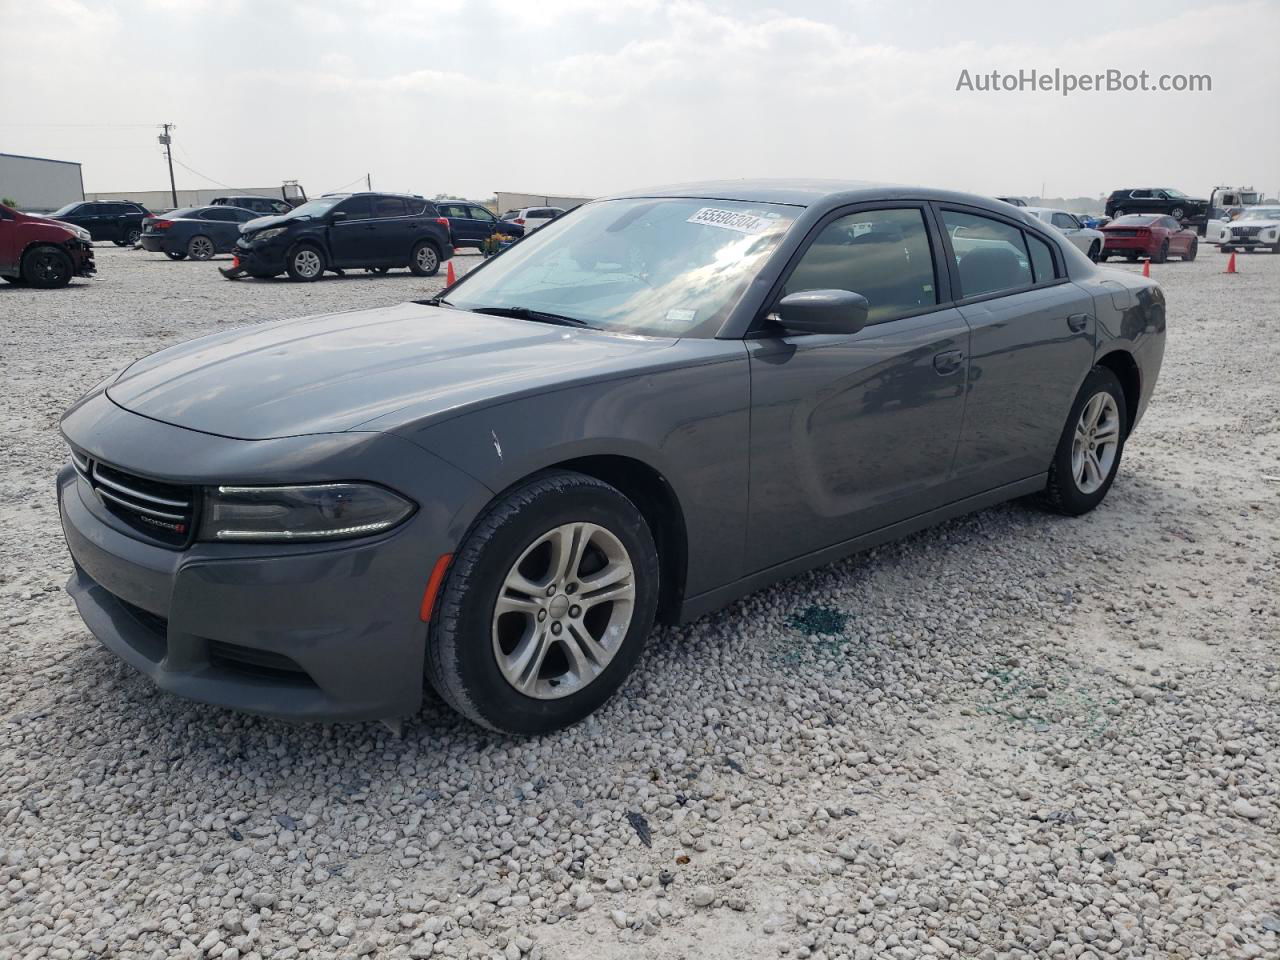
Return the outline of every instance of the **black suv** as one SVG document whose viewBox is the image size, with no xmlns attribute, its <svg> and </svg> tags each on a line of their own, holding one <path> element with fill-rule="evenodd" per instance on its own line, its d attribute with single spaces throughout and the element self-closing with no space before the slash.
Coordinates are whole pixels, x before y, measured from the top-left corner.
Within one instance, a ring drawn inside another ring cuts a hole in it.
<svg viewBox="0 0 1280 960">
<path fill-rule="evenodd" d="M 448 224 L 433 204 L 418 196 L 366 192 L 351 194 L 333 194 L 309 201 L 282 216 L 261 218 L 246 224 L 234 250 L 236 271 L 264 279 L 286 271 L 293 280 L 310 281 L 318 279 L 325 270 L 364 268 L 381 273 L 396 267 L 407 267 L 419 277 L 437 274 L 440 264 L 454 255 Z"/>
<path fill-rule="evenodd" d="M 88 230 L 93 241 L 111 241 L 120 246 L 131 246 L 137 243 L 141 235 L 143 219 L 152 215 L 145 207 L 133 202 L 112 200 L 72 202 L 47 216 Z"/>
<path fill-rule="evenodd" d="M 1203 223 L 1207 221 L 1208 199 L 1190 197 L 1180 191 L 1170 188 L 1127 188 L 1111 192 L 1104 207 L 1106 216 L 1115 218 L 1129 214 L 1158 214 L 1170 216 L 1182 222 Z"/>
<path fill-rule="evenodd" d="M 210 201 L 211 205 L 220 206 L 230 206 L 253 211 L 263 215 L 283 215 L 288 213 L 293 209 L 293 205 L 282 199 L 252 195 L 219 196 Z"/>
</svg>

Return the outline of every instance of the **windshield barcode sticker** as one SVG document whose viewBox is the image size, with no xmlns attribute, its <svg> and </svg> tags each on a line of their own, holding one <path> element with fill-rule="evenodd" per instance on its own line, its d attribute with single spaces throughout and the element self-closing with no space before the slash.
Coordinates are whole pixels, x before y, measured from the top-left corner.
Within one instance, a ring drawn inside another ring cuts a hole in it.
<svg viewBox="0 0 1280 960">
<path fill-rule="evenodd" d="M 768 229 L 773 221 L 757 215 L 716 208 L 702 208 L 688 218 L 687 222 L 713 226 L 748 234 L 758 234 Z"/>
</svg>

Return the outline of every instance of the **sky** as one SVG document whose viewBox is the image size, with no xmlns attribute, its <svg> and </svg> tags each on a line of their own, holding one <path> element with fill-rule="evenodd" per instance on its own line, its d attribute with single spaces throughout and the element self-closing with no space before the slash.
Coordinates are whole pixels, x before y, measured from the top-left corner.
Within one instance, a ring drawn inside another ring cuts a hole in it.
<svg viewBox="0 0 1280 960">
<path fill-rule="evenodd" d="M 343 0 L 131 0 L 0 0 L 5 42 L 0 62 L 0 151 L 80 161 L 87 191 L 164 189 L 169 185 L 156 125 L 173 122 L 177 187 L 262 187 L 297 178 L 312 195 L 355 185 L 368 173 L 375 189 L 488 198 L 499 190 L 591 196 L 664 183 L 747 177 L 823 177 L 909 183 L 1000 195 L 1093 196 L 1124 186 L 1172 186 L 1202 197 L 1216 184 L 1253 185 L 1274 196 L 1280 185 L 1280 0 L 1229 2 L 943 2 L 939 0 L 792 0 L 786 3 L 708 0 Z M 1032 70 L 1210 75 L 1210 92 L 989 92 L 956 89 L 961 77 Z"/>
</svg>

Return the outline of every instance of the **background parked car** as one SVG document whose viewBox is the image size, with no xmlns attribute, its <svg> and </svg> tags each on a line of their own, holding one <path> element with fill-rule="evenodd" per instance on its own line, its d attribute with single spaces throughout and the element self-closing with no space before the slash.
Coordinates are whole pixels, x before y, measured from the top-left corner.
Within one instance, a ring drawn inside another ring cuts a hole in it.
<svg viewBox="0 0 1280 960">
<path fill-rule="evenodd" d="M 231 206 L 211 206 L 182 208 L 161 216 L 150 216 L 143 221 L 142 248 L 152 252 L 162 252 L 172 260 L 181 260 L 189 257 L 194 260 L 209 260 L 216 254 L 232 252 L 240 235 L 240 225 L 263 216 L 255 211 Z"/>
<path fill-rule="evenodd" d="M 454 247 L 473 247 L 480 248 L 488 237 L 496 233 L 503 233 L 514 238 L 524 236 L 525 226 L 511 222 L 503 222 L 482 205 L 464 201 L 451 201 L 437 204 L 440 215 L 448 220 Z"/>
<path fill-rule="evenodd" d="M 1263 248 L 1269 248 L 1271 252 L 1280 254 L 1280 206 L 1256 206 L 1245 209 L 1237 219 L 1223 225 L 1219 238 L 1221 252 L 1230 253 L 1236 250 L 1251 252 Z"/>
<path fill-rule="evenodd" d="M 139 204 L 127 201 L 84 201 L 70 203 L 49 215 L 53 219 L 59 220 L 88 230 L 93 241 L 111 241 L 120 246 L 133 246 L 141 236 L 143 218 L 151 215 L 147 209 Z"/>
<path fill-rule="evenodd" d="M 1104 234 L 1098 230 L 1087 227 L 1074 215 L 1066 211 L 1053 208 L 1023 206 L 1024 212 L 1056 228 L 1070 239 L 1073 244 L 1088 256 L 1090 260 L 1097 262 L 1102 250 Z"/>
<path fill-rule="evenodd" d="M 5 205 L 0 205 L 0 276 L 10 283 L 26 283 L 36 287 L 49 288 L 65 286 L 75 276 L 89 276 L 96 270 L 89 232 L 84 228 L 70 225 L 47 217 L 21 213 Z"/>
<path fill-rule="evenodd" d="M 381 273 L 395 267 L 407 267 L 418 276 L 432 276 L 454 253 L 448 220 L 440 216 L 436 206 L 418 196 L 366 192 L 329 195 L 305 203 L 284 216 L 257 218 L 241 236 L 235 247 L 235 269 L 262 279 L 285 272 L 294 280 L 313 281 L 327 270 L 362 267 Z"/>
<path fill-rule="evenodd" d="M 510 210 L 502 215 L 501 220 L 517 225 L 522 228 L 525 233 L 531 232 L 561 216 L 566 212 L 563 208 L 553 207 L 536 207 Z"/>
<path fill-rule="evenodd" d="M 1203 224 L 1208 218 L 1209 200 L 1201 198 L 1193 198 L 1173 188 L 1127 188 L 1112 192 L 1105 204 L 1105 212 L 1108 217 L 1118 218 L 1128 214 L 1147 213 L 1167 215 L 1179 221 Z"/>
<path fill-rule="evenodd" d="M 285 215 L 293 209 L 293 205 L 281 199 L 251 195 L 215 197 L 210 204 L 217 206 L 232 206 L 254 211 L 259 215 Z"/>
<path fill-rule="evenodd" d="M 1125 256 L 1130 262 L 1144 256 L 1155 263 L 1162 263 L 1171 255 L 1178 256 L 1185 261 L 1195 260 L 1198 248 L 1198 237 L 1195 230 L 1185 227 L 1172 217 L 1156 215 L 1128 215 L 1114 220 L 1101 229 L 1105 238 L 1100 260 L 1106 261 L 1109 256 Z"/>
<path fill-rule="evenodd" d="M 1020 207 L 1026 207 L 1027 205 L 1026 201 L 1022 198 L 1010 196 L 1002 196 L 994 198 L 996 199 L 1009 204 Z"/>
</svg>

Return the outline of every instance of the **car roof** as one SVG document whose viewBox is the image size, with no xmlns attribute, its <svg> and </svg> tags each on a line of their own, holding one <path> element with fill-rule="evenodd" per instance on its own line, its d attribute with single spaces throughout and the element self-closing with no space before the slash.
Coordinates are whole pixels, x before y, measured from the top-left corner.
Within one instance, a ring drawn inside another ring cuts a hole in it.
<svg viewBox="0 0 1280 960">
<path fill-rule="evenodd" d="M 1052 208 L 1037 206 L 1027 206 L 1022 209 L 1027 212 L 1038 213 L 1068 213 L 1070 212 L 1060 208 Z"/>
<path fill-rule="evenodd" d="M 984 208 L 1007 218 L 1010 214 L 1010 205 L 986 196 L 925 187 L 854 180 L 812 179 L 746 179 L 693 182 L 628 191 L 605 199 L 666 197 L 772 203 L 802 207 L 821 206 L 839 206 L 866 201 L 893 200 L 926 200 L 955 203 Z"/>
</svg>

